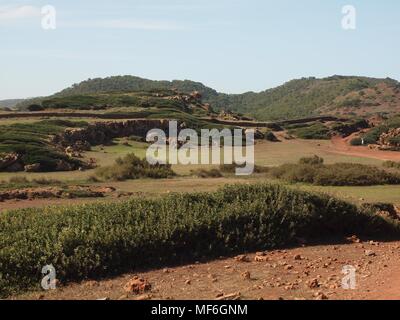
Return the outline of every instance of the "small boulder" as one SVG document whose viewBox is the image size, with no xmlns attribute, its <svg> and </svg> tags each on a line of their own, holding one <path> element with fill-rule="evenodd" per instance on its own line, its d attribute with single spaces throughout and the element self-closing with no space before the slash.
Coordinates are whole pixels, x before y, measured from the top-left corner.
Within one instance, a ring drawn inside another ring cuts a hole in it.
<svg viewBox="0 0 400 320">
<path fill-rule="evenodd" d="M 151 290 L 151 284 L 146 280 L 137 276 L 136 276 L 130 280 L 125 284 L 124 289 L 127 293 L 136 295 L 145 293 L 146 292 Z"/>
</svg>

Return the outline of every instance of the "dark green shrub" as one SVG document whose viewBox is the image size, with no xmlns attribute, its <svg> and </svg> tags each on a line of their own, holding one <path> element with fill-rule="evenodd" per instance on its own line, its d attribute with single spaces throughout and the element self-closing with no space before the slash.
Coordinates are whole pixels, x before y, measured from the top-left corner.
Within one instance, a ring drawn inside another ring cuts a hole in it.
<svg viewBox="0 0 400 320">
<path fill-rule="evenodd" d="M 272 131 L 268 131 L 265 135 L 265 139 L 268 141 L 272 142 L 276 142 L 280 141 L 278 139 Z"/>
<path fill-rule="evenodd" d="M 328 196 L 297 191 L 278 185 L 241 185 L 226 187 L 214 193 L 194 194 L 176 194 L 157 199 L 144 199 L 138 198 L 118 203 L 104 204 L 100 203 L 66 207 L 34 208 L 3 213 L 0 217 L 0 295 L 4 297 L 16 291 L 39 287 L 42 276 L 41 271 L 43 266 L 51 264 L 55 267 L 60 283 L 115 275 L 138 268 L 162 266 L 217 257 L 252 250 L 264 250 L 293 243 L 300 237 L 309 240 L 357 234 L 370 236 L 399 234 L 398 226 L 378 216 L 360 210 L 355 206 Z"/>
<path fill-rule="evenodd" d="M 302 158 L 299 160 L 299 164 L 319 165 L 322 165 L 324 163 L 324 159 L 315 155 L 312 157 L 306 157 Z"/>
<path fill-rule="evenodd" d="M 34 112 L 41 111 L 45 110 L 45 109 L 42 105 L 36 104 L 31 104 L 33 105 L 29 105 L 27 108 L 28 111 Z"/>
<path fill-rule="evenodd" d="M 170 165 L 155 164 L 153 165 L 149 163 L 146 159 L 141 159 L 133 154 L 129 154 L 124 157 L 117 159 L 114 165 L 100 168 L 96 170 L 96 174 L 101 178 L 105 180 L 112 180 L 121 181 L 130 179 L 149 178 L 159 179 L 164 178 L 168 178 L 174 176 L 175 174 L 172 170 Z"/>
<path fill-rule="evenodd" d="M 391 145 L 400 146 L 400 136 L 395 137 L 389 138 L 389 142 Z"/>
<path fill-rule="evenodd" d="M 47 185 L 47 186 L 51 185 L 55 185 L 62 184 L 62 182 L 58 180 L 54 179 L 52 179 L 41 177 L 43 178 L 36 178 L 31 181 L 34 183 L 40 185 Z"/>
<path fill-rule="evenodd" d="M 26 177 L 22 176 L 16 176 L 9 178 L 9 183 L 12 184 L 26 184 L 30 182 Z"/>
<path fill-rule="evenodd" d="M 346 99 L 340 103 L 341 108 L 342 107 L 346 107 L 355 108 L 360 106 L 362 102 L 363 101 L 359 98 L 348 98 Z"/>
<path fill-rule="evenodd" d="M 340 163 L 328 165 L 324 165 L 320 163 L 300 163 L 298 164 L 285 164 L 270 170 L 270 175 L 274 178 L 281 179 L 293 183 L 304 183 L 325 186 L 366 186 L 373 185 L 396 184 L 400 184 L 400 175 L 398 174 L 390 173 L 373 166 L 349 163 Z"/>
<path fill-rule="evenodd" d="M 355 138 L 350 141 L 350 145 L 355 146 L 361 146 L 362 144 L 362 139 L 360 138 Z"/>
<path fill-rule="evenodd" d="M 387 168 L 391 168 L 400 169 L 400 162 L 388 161 L 387 161 L 383 163 L 383 166 Z"/>
<path fill-rule="evenodd" d="M 289 130 L 289 134 L 297 136 L 298 138 L 305 139 L 322 139 L 320 140 L 328 139 L 330 138 L 329 131 L 330 130 L 321 123 L 317 123 L 315 124 L 307 127 L 303 127 L 296 129 Z"/>
</svg>

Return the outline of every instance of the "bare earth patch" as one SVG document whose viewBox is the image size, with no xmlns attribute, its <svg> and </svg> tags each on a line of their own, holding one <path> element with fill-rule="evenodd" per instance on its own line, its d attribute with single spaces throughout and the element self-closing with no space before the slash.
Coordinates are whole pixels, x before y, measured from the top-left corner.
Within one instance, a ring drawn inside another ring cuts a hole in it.
<svg viewBox="0 0 400 320">
<path fill-rule="evenodd" d="M 359 146 L 352 146 L 348 143 L 354 138 L 354 134 L 346 138 L 342 138 L 337 136 L 332 138 L 332 152 L 345 155 L 361 157 L 376 159 L 387 161 L 389 160 L 394 161 L 400 161 L 400 152 L 392 151 L 374 150 L 367 147 Z"/>
<path fill-rule="evenodd" d="M 351 299 L 388 299 L 395 300 L 400 299 L 400 242 L 379 243 L 374 241 L 359 242 L 355 236 L 348 244 L 310 246 L 284 250 L 277 250 L 260 253 L 255 253 L 229 258 L 222 258 L 216 261 L 128 274 L 116 278 L 99 281 L 90 281 L 58 287 L 55 291 L 43 291 L 17 297 L 13 299 L 66 299 L 159 300 L 173 299 L 228 300 L 274 300 L 278 299 L 293 300 L 317 300 L 328 299 L 332 300 Z M 347 265 L 356 267 L 356 290 L 343 290 L 341 284 L 343 275 L 342 268 Z M 140 278 L 143 290 L 126 291 L 127 285 Z"/>
</svg>

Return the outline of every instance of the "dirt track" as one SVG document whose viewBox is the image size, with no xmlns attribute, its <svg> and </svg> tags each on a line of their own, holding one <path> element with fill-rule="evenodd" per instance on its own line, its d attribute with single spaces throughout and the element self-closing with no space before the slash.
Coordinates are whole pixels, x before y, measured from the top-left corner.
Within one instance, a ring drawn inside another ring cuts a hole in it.
<svg viewBox="0 0 400 320">
<path fill-rule="evenodd" d="M 128 274 L 114 279 L 99 281 L 87 281 L 80 284 L 72 284 L 50 292 L 39 292 L 18 298 L 39 299 L 159 299 L 220 299 L 233 294 L 235 298 L 245 300 L 255 300 L 259 299 L 270 300 L 283 299 L 288 300 L 321 299 L 338 300 L 381 299 L 400 300 L 400 242 L 381 243 L 366 241 L 362 243 L 351 243 L 335 245 L 321 245 L 266 252 L 264 256 L 253 254 L 238 258 L 226 258 L 211 262 L 153 271 Z M 140 295 L 127 294 L 124 290 L 124 285 L 136 275 L 146 279 L 152 286 L 151 290 Z M 356 290 L 346 290 L 342 288 L 342 268 L 348 264 L 356 268 Z"/>
<path fill-rule="evenodd" d="M 328 150 L 331 152 L 345 155 L 356 156 L 360 157 L 377 159 L 387 161 L 389 160 L 394 161 L 400 161 L 400 152 L 391 151 L 373 150 L 367 147 L 359 146 L 352 146 L 348 143 L 355 137 L 352 135 L 346 138 L 337 137 L 333 137 L 331 141 L 332 143 L 332 149 Z"/>
</svg>

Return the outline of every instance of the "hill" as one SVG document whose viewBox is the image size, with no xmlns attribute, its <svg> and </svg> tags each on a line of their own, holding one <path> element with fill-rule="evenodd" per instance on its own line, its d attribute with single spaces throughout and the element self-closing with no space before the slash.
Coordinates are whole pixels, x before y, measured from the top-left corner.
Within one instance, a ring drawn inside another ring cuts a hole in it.
<svg viewBox="0 0 400 320">
<path fill-rule="evenodd" d="M 364 116 L 377 113 L 400 113 L 400 84 L 396 80 L 359 77 L 335 76 L 323 79 L 311 78 L 306 78 L 290 81 L 278 87 L 258 93 L 247 93 L 239 95 L 225 95 L 224 102 L 231 110 L 249 114 L 260 120 L 276 120 L 284 118 L 294 118 L 325 114 L 355 116 Z"/>
<path fill-rule="evenodd" d="M 84 163 L 80 158 L 80 151 L 89 151 L 91 146 L 109 143 L 113 138 L 137 136 L 143 139 L 148 131 L 154 128 L 161 128 L 166 130 L 168 124 L 165 119 L 179 120 L 181 127 L 188 127 L 198 130 L 205 128 L 218 128 L 222 126 L 209 121 L 216 115 L 209 105 L 202 103 L 200 94 L 196 91 L 189 95 L 178 94 L 173 91 L 162 90 L 144 92 L 121 92 L 59 96 L 44 99 L 26 107 L 31 112 L 24 112 L 32 117 L 39 116 L 42 121 L 19 121 L 0 125 L 0 171 L 13 172 L 24 171 L 28 172 L 69 171 L 91 167 L 89 163 Z M 70 121 L 65 119 L 86 117 L 109 119 L 121 119 L 127 121 L 118 121 L 98 122 L 90 124 L 85 121 Z M 23 119 L 23 113 L 16 112 L 5 114 L 14 117 Z M 57 117 L 63 119 L 48 119 L 51 117 Z M 137 119 L 131 121 L 126 119 Z"/>
<path fill-rule="evenodd" d="M 20 103 L 25 100 L 23 99 L 9 99 L 5 100 L 0 100 L 0 109 L 11 108 L 15 107 L 18 103 Z"/>
<path fill-rule="evenodd" d="M 194 91 L 199 91 L 206 100 L 218 96 L 217 91 L 206 86 L 201 83 L 188 80 L 158 81 L 150 80 L 132 76 L 113 76 L 115 77 L 89 79 L 78 84 L 75 84 L 70 87 L 65 89 L 60 92 L 55 94 L 55 96 L 64 96 L 88 94 L 108 92 L 130 92 L 143 91 L 166 90 L 176 90 L 184 93 L 188 93 Z"/>
<path fill-rule="evenodd" d="M 90 79 L 74 85 L 50 97 L 24 101 L 19 107 L 24 108 L 33 103 L 40 103 L 44 100 L 56 98 L 81 95 L 110 93 L 145 92 L 157 90 L 172 90 L 183 93 L 197 91 L 202 94 L 203 101 L 210 104 L 216 110 L 229 110 L 245 114 L 260 120 L 278 120 L 298 118 L 321 115 L 358 116 L 367 116 L 379 113 L 388 115 L 400 113 L 400 82 L 389 78 L 384 79 L 348 76 L 335 76 L 319 79 L 314 77 L 292 80 L 278 87 L 257 93 L 251 92 L 240 94 L 229 94 L 219 93 L 215 90 L 206 86 L 201 83 L 188 80 L 160 81 L 155 81 L 132 76 L 117 76 L 105 78 Z"/>
</svg>

